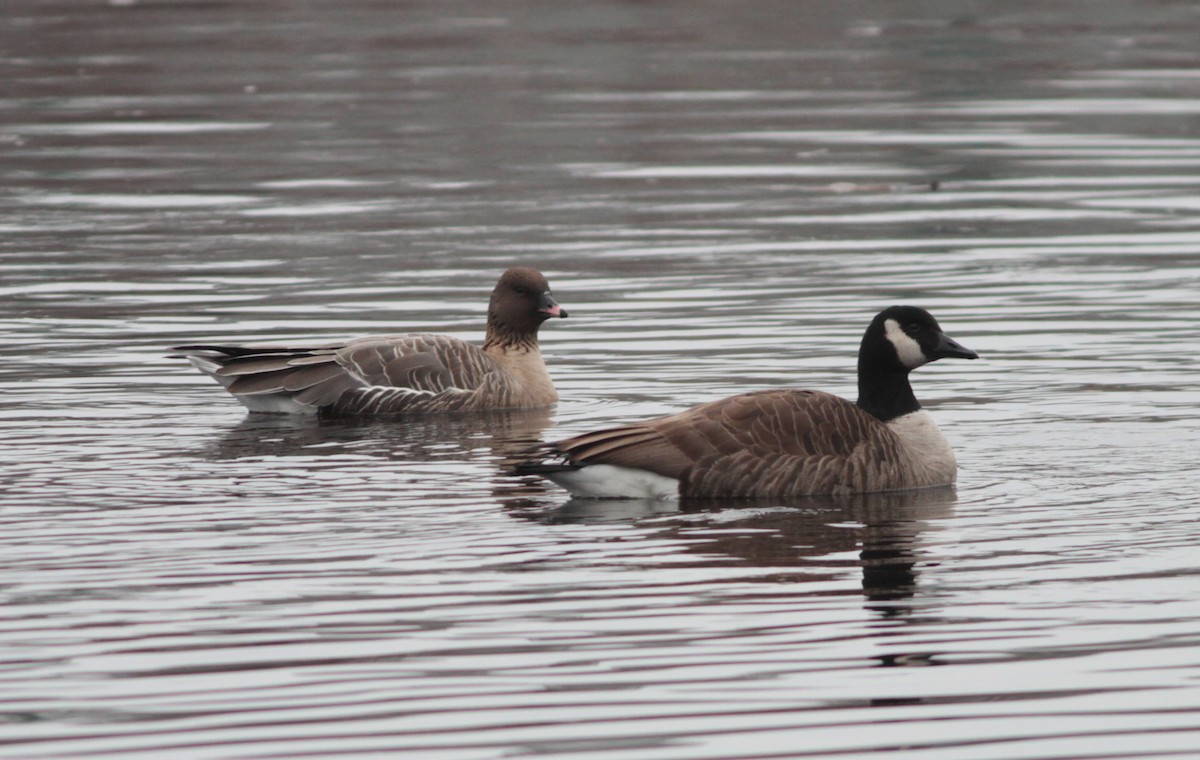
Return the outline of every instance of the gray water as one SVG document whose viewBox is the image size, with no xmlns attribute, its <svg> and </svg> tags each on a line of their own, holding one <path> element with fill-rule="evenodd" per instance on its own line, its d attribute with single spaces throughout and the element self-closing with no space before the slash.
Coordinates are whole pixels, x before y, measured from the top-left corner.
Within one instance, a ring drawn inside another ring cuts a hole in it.
<svg viewBox="0 0 1200 760">
<path fill-rule="evenodd" d="M 638 759 L 899 757 L 926 760 L 1200 756 L 1200 497 L 1197 339 L 1200 327 L 1200 6 L 1186 2 L 512 2 L 15 2 L 0 17 L 0 755 L 7 757 L 338 757 Z M 573 503 L 557 487 L 504 475 L 504 460 L 526 445 L 751 389 L 799 385 L 853 396 L 856 342 L 876 310 L 901 301 L 926 306 L 981 361 L 936 363 L 914 374 L 914 387 L 955 447 L 961 467 L 957 490 L 780 504 Z M 519 261 L 543 268 L 571 317 L 543 329 L 543 348 L 563 399 L 554 411 L 472 418 L 352 423 L 253 417 L 166 349 L 193 341 L 322 340 L 379 332 L 434 331 L 479 340 L 488 292 L 502 268 Z"/>
</svg>

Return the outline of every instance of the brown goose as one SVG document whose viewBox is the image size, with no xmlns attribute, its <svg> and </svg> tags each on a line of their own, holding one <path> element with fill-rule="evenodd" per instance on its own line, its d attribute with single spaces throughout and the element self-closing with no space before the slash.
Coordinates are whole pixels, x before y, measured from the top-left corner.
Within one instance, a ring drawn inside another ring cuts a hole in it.
<svg viewBox="0 0 1200 760">
<path fill-rule="evenodd" d="M 482 348 L 449 336 L 422 334 L 375 336 L 315 347 L 292 347 L 195 345 L 175 347 L 201 371 L 213 377 L 251 411 L 345 415 L 375 415 L 454 412 L 543 407 L 557 402 L 557 394 L 542 359 L 537 340 L 539 327 L 547 318 L 569 316 L 552 298 L 546 278 L 534 268 L 513 267 L 500 277 L 489 302 L 486 336 Z"/>
<path fill-rule="evenodd" d="M 907 377 L 912 369 L 941 358 L 977 359 L 977 354 L 948 337 L 929 313 L 917 307 L 894 306 L 878 314 L 867 329 L 858 354 L 858 403 L 818 391 L 782 389 L 747 393 L 704 404 L 676 414 L 578 436 L 544 446 L 540 457 L 516 466 L 517 474 L 537 474 L 556 482 L 582 498 L 781 498 L 806 495 L 890 491 L 953 484 L 957 472 L 953 452 L 933 421 L 916 400 Z"/>
</svg>

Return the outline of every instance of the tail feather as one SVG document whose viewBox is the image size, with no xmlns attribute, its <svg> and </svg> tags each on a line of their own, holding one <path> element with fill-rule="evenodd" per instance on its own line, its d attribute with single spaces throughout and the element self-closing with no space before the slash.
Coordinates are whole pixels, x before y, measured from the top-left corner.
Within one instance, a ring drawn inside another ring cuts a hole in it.
<svg viewBox="0 0 1200 760">
<path fill-rule="evenodd" d="M 291 369 L 290 355 L 264 355 L 257 354 L 245 357 L 227 358 L 222 361 L 221 375 L 237 377 L 280 371 L 287 371 Z"/>
<path fill-rule="evenodd" d="M 247 395 L 257 395 L 283 393 L 287 390 L 286 383 L 289 373 L 288 369 L 279 371 L 263 372 L 250 375 L 241 375 L 234 378 L 231 384 L 227 386 L 228 391 L 236 396 Z M 218 378 L 223 376 L 219 373 Z"/>
<path fill-rule="evenodd" d="M 252 411 L 285 412 L 314 412 L 321 403 L 331 403 L 342 391 L 355 384 L 344 378 L 344 371 L 336 362 L 335 349 L 323 347 L 232 346 L 224 345 L 198 344 L 172 347 L 202 372 L 212 377 Z"/>
<path fill-rule="evenodd" d="M 537 445 L 519 454 L 522 458 L 513 465 L 510 472 L 515 475 L 544 475 L 578 470 L 583 466 L 573 462 L 565 452 L 558 448 L 556 444 L 551 443 Z"/>
<path fill-rule="evenodd" d="M 218 353 L 228 357 L 236 357 L 260 354 L 267 354 L 286 353 L 300 351 L 308 351 L 308 349 L 299 349 L 237 346 L 203 345 L 184 345 L 172 347 L 171 350 L 189 354 L 196 352 L 209 352 Z"/>
<path fill-rule="evenodd" d="M 537 462 L 528 461 L 515 464 L 511 470 L 511 474 L 522 476 L 527 475 L 535 475 L 542 476 L 550 474 L 575 471 L 579 470 L 583 466 L 567 462 L 559 463 Z"/>
</svg>

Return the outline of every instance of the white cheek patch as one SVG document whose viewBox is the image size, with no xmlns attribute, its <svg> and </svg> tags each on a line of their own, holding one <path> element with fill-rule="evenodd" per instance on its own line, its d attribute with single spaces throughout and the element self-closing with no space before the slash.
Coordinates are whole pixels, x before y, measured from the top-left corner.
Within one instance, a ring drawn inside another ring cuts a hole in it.
<svg viewBox="0 0 1200 760">
<path fill-rule="evenodd" d="M 914 369 L 928 362 L 928 360 L 919 344 L 901 328 L 897 321 L 889 318 L 885 323 L 885 336 L 895 347 L 900 360 L 908 369 Z"/>
</svg>

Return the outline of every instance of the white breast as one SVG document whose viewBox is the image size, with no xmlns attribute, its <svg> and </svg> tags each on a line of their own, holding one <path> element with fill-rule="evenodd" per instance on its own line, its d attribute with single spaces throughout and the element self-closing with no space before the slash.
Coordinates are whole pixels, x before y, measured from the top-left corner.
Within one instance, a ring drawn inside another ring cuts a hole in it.
<svg viewBox="0 0 1200 760">
<path fill-rule="evenodd" d="M 956 461 L 953 451 L 931 416 L 922 409 L 894 419 L 887 423 L 888 427 L 903 440 L 908 451 L 907 457 L 920 486 L 952 484 L 956 478 Z"/>
</svg>

